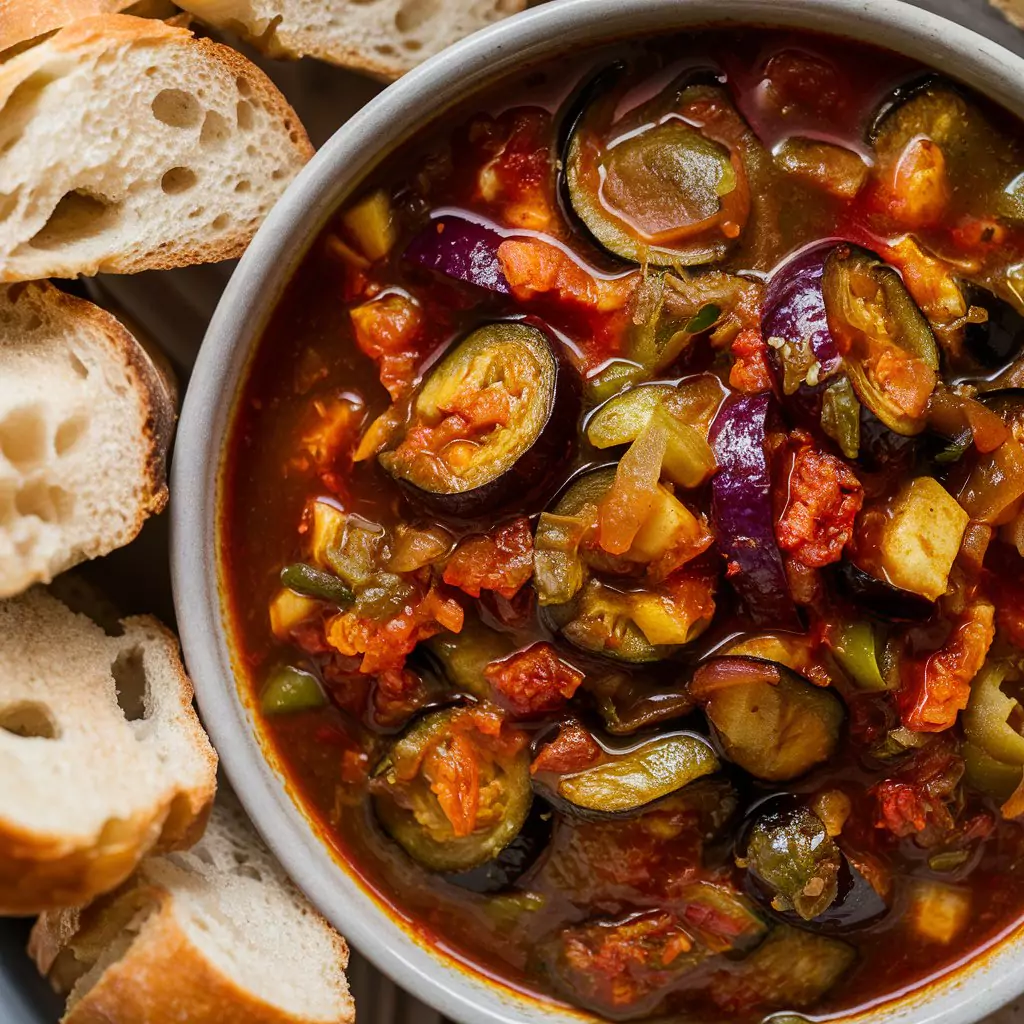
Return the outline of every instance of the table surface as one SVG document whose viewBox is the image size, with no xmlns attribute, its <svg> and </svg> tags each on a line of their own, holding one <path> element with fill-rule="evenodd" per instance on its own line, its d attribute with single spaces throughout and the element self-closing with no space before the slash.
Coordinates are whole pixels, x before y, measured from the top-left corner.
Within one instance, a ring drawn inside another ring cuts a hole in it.
<svg viewBox="0 0 1024 1024">
<path fill-rule="evenodd" d="M 100 277 L 87 285 L 96 301 L 111 301 L 145 329 L 166 351 L 182 380 L 186 380 L 212 311 L 232 269 L 231 264 L 162 273 L 148 273 L 129 278 Z M 296 63 L 261 63 L 293 103 L 317 145 L 326 140 L 345 120 L 380 91 L 380 85 L 343 70 L 306 60 Z M 86 568 L 86 573 L 114 596 L 125 613 L 150 612 L 169 622 L 174 621 L 166 554 L 167 526 L 165 515 L 149 523 L 138 540 L 126 549 Z M 0 1024 L 56 1024 L 62 1007 L 23 954 L 29 926 L 25 921 L 0 921 Z M 439 1016 L 396 987 L 355 953 L 349 973 L 362 1024 L 442 1024 Z M 1024 34 L 1011 26 L 984 0 L 912 0 L 917 6 L 934 11 L 992 38 L 1024 56 Z M 993 1016 L 987 1024 L 1024 1024 L 1024 999 Z M 144 573 L 132 570 L 145 565 Z"/>
</svg>

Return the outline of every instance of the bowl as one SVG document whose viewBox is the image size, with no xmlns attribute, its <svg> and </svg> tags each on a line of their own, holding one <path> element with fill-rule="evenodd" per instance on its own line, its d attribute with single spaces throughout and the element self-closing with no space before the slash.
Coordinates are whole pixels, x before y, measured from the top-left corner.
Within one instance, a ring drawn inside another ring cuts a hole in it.
<svg viewBox="0 0 1024 1024">
<path fill-rule="evenodd" d="M 1008 108 L 1024 115 L 1024 61 L 978 34 L 896 0 L 561 0 L 488 28 L 423 65 L 374 99 L 326 144 L 278 203 L 238 266 L 214 316 L 196 364 L 179 428 L 172 474 L 172 573 L 182 642 L 203 717 L 232 784 L 260 832 L 298 884 L 322 912 L 365 955 L 396 982 L 449 1017 L 465 1024 L 560 1024 L 593 1019 L 589 1015 L 513 991 L 446 956 L 389 913 L 339 862 L 308 821 L 262 747 L 253 714 L 235 683 L 234 657 L 222 592 L 217 537 L 220 475 L 233 408 L 252 352 L 291 273 L 333 211 L 378 163 L 426 122 L 508 72 L 567 51 L 624 38 L 707 25 L 757 25 L 818 30 L 885 47 L 941 69 Z M 1000 938 L 959 969 L 845 1019 L 882 1024 L 971 1024 L 1024 991 L 1024 930 Z"/>
</svg>

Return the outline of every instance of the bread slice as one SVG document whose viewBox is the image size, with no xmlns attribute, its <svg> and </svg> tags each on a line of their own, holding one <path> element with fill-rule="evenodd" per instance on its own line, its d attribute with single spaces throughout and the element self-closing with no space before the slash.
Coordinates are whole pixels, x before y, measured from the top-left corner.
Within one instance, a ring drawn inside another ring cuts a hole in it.
<svg viewBox="0 0 1024 1024">
<path fill-rule="evenodd" d="M 29 952 L 60 993 L 70 993 L 65 1024 L 178 1024 L 350 1024 L 355 1016 L 344 972 L 348 959 L 348 947 L 295 889 L 249 827 L 241 813 L 219 800 L 205 836 L 192 851 L 147 860 L 127 884 L 84 910 L 46 914 L 34 926 Z"/>
<path fill-rule="evenodd" d="M 44 282 L 0 286 L 0 598 L 13 596 L 37 581 L 47 582 L 64 569 L 122 546 L 135 538 L 147 516 L 163 509 L 167 499 L 166 461 L 175 415 L 172 390 L 136 339 L 109 314 Z"/>
<path fill-rule="evenodd" d="M 214 27 L 238 31 L 270 56 L 302 57 L 309 56 L 366 72 L 386 80 L 394 80 L 419 63 L 480 28 L 524 9 L 528 0 L 177 0 L 178 5 Z"/>
<path fill-rule="evenodd" d="M 38 0 L 0 0 L 0 54 L 14 47 L 37 39 L 82 18 L 95 15 L 122 12 L 144 17 L 169 17 L 175 14 L 175 6 L 163 0 L 47 0 L 46 4 Z"/>
<path fill-rule="evenodd" d="M 234 50 L 157 20 L 114 14 L 81 19 L 0 65 L 0 282 L 160 269 L 238 257 L 284 188 L 313 153 L 309 140 L 295 113 L 266 76 Z"/>
<path fill-rule="evenodd" d="M 112 636 L 84 615 L 75 614 L 43 588 L 35 588 L 21 597 L 0 603 L 0 839 L 0 915 L 25 915 L 84 903 L 122 884 L 148 852 L 187 847 L 200 837 L 215 793 L 216 756 L 192 708 L 193 688 L 183 669 L 175 637 L 152 618 L 126 619 Z"/>
<path fill-rule="evenodd" d="M 1024 0 L 991 0 L 992 4 L 1004 14 L 1008 20 L 1018 27 L 1024 29 Z"/>
</svg>

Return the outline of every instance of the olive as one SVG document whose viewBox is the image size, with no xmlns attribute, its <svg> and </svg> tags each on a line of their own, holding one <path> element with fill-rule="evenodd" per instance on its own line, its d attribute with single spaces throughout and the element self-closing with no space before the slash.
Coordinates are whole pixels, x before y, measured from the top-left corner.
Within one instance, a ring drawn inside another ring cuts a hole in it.
<svg viewBox="0 0 1024 1024">
<path fill-rule="evenodd" d="M 493 510 L 513 500 L 518 503 L 539 490 L 571 453 L 580 401 L 580 380 L 549 332 L 540 322 L 531 319 L 490 323 L 454 344 L 429 372 L 413 398 L 407 431 L 378 457 L 383 467 L 420 502 L 439 512 L 456 516 L 478 514 Z M 453 404 L 461 408 L 458 416 L 451 415 Z"/>
<path fill-rule="evenodd" d="M 837 747 L 845 714 L 843 704 L 831 690 L 814 685 L 783 665 L 750 657 L 727 657 L 714 658 L 702 664 L 695 672 L 689 684 L 690 693 L 700 703 L 719 740 L 725 757 L 757 778 L 767 781 L 783 781 L 795 778 L 828 759 Z"/>
<path fill-rule="evenodd" d="M 777 912 L 793 910 L 805 921 L 817 918 L 837 900 L 842 856 L 819 817 L 807 808 L 801 807 L 793 810 L 767 813 L 756 820 L 748 835 L 745 860 L 751 874 L 767 891 L 771 898 L 771 905 Z"/>
<path fill-rule="evenodd" d="M 754 140 L 715 78 L 704 72 L 688 72 L 661 95 L 616 122 L 615 111 L 625 83 L 619 66 L 604 72 L 585 87 L 569 118 L 563 155 L 564 187 L 568 207 L 600 247 L 627 261 L 661 266 L 706 264 L 722 258 L 737 238 L 750 215 L 750 193 L 742 158 L 734 148 L 737 137 Z M 723 113 L 699 129 L 685 117 L 689 105 L 714 100 Z"/>
</svg>

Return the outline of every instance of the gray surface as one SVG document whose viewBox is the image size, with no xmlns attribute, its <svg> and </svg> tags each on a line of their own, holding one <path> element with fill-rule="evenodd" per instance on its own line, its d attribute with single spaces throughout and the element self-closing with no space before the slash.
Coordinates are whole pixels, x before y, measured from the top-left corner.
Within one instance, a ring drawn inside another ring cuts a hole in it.
<svg viewBox="0 0 1024 1024">
<path fill-rule="evenodd" d="M 274 75 L 297 107 L 319 143 L 359 104 L 368 100 L 378 89 L 374 84 L 337 70 L 304 64 L 277 66 Z M 54 1024 L 60 1013 L 59 1003 L 41 982 L 23 952 L 29 925 L 19 921 L 0 921 L 0 1024 Z M 177 344 L 171 354 L 181 370 L 187 372 L 224 275 L 197 270 L 161 275 L 161 281 L 153 280 L 154 290 L 136 289 L 140 304 L 136 314 L 143 314 L 150 298 L 166 291 L 163 282 L 172 283 L 172 292 L 189 291 L 195 300 L 185 306 L 175 305 L 174 335 Z M 355 957 L 351 977 L 362 1021 L 371 1024 L 437 1024 L 437 1014 L 422 1009 L 413 999 L 382 980 L 366 963 Z M 985 34 L 1024 56 L 1024 34 L 1013 29 L 983 0 L 914 0 L 918 6 L 944 15 Z M 166 597 L 156 601 L 131 587 L 120 595 L 128 610 L 160 610 L 168 605 Z M 100 568 L 100 575 L 152 580 L 152 574 L 122 574 L 130 555 L 122 555 Z M 164 524 L 156 523 L 148 531 L 150 544 L 158 550 L 163 546 Z M 324 93 L 338 98 L 337 104 L 323 105 Z M 312 95 L 300 95 L 304 86 Z"/>
</svg>

